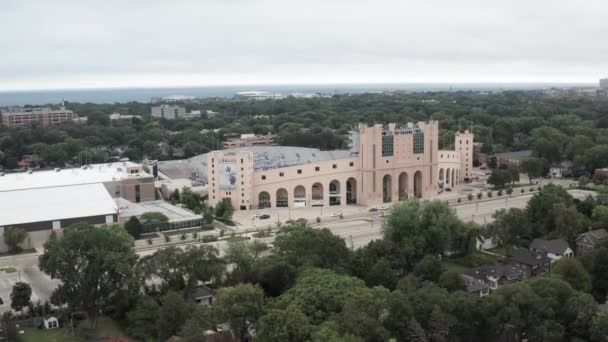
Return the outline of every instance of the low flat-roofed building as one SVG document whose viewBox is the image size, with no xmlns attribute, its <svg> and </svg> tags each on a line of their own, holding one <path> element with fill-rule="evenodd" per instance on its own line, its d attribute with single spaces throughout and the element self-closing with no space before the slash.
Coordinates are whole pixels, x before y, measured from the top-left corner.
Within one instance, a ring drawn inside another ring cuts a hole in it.
<svg viewBox="0 0 608 342">
<path fill-rule="evenodd" d="M 140 218 L 144 213 L 157 212 L 164 214 L 169 219 L 169 223 L 156 227 L 144 227 L 144 233 L 148 233 L 158 231 L 174 230 L 192 228 L 200 228 L 202 224 L 202 216 L 194 213 L 186 209 L 178 207 L 164 201 L 151 201 L 138 203 L 134 203 L 124 199 L 120 198 L 117 201 L 120 212 L 119 221 L 123 223 L 133 216 Z"/>
<path fill-rule="evenodd" d="M 183 107 L 163 104 L 159 106 L 151 106 L 151 117 L 156 118 L 170 120 L 177 120 L 184 119 L 186 115 L 186 109 Z"/>
<path fill-rule="evenodd" d="M 6 190 L 0 191 L 0 233 L 4 234 L 4 230 L 8 227 L 22 227 L 29 233 L 29 237 L 26 241 L 28 248 L 36 248 L 41 246 L 53 230 L 59 230 L 76 223 L 103 224 L 110 224 L 118 221 L 118 208 L 116 203 L 101 183 L 86 184 Z M 7 250 L 1 238 L 0 249 Z"/>
</svg>

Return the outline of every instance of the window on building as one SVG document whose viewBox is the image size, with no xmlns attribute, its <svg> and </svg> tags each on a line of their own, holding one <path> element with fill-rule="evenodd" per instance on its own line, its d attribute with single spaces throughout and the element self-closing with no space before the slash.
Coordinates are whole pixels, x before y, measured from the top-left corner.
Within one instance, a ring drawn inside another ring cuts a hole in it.
<svg viewBox="0 0 608 342">
<path fill-rule="evenodd" d="M 135 199 L 136 203 L 139 203 L 141 200 L 141 194 L 140 185 L 138 184 L 136 185 L 135 186 Z"/>
<path fill-rule="evenodd" d="M 383 135 L 382 138 L 382 156 L 385 157 L 389 156 L 393 156 L 394 142 L 393 135 Z"/>
<path fill-rule="evenodd" d="M 241 157 L 241 163 L 245 162 L 244 161 Z"/>
<path fill-rule="evenodd" d="M 350 162 L 349 165 L 349 166 L 353 167 L 351 166 L 354 166 L 354 162 Z"/>
<path fill-rule="evenodd" d="M 262 180 L 266 180 L 266 176 L 264 175 L 262 175 L 261 178 Z"/>
<path fill-rule="evenodd" d="M 284 172 L 280 172 L 279 175 L 281 177 L 285 176 L 284 175 Z"/>
<path fill-rule="evenodd" d="M 424 153 L 424 133 L 415 133 L 413 136 L 413 153 L 415 154 Z"/>
<path fill-rule="evenodd" d="M 115 191 L 114 193 L 115 197 L 120 197 L 120 193 L 121 193 L 120 189 L 120 185 L 116 185 L 115 187 Z"/>
<path fill-rule="evenodd" d="M 337 164 L 333 164 L 332 167 L 334 169 L 338 168 L 337 167 Z"/>
<path fill-rule="evenodd" d="M 302 174 L 302 170 L 300 169 L 298 169 L 297 172 L 297 174 Z"/>
<path fill-rule="evenodd" d="M 320 171 L 320 167 L 316 166 L 318 167 L 315 167 L 315 171 Z"/>
</svg>

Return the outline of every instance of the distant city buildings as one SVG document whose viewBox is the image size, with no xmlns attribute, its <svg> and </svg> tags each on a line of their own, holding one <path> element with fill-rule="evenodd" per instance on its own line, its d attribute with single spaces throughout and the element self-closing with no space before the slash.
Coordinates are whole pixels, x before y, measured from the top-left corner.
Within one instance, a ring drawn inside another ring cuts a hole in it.
<svg viewBox="0 0 608 342">
<path fill-rule="evenodd" d="M 184 119 L 186 116 L 186 109 L 183 107 L 163 104 L 159 106 L 151 106 L 151 116 L 154 118 L 170 120 L 175 120 Z"/>
<path fill-rule="evenodd" d="M 119 113 L 113 113 L 109 115 L 109 119 L 112 121 L 128 120 L 137 119 L 142 119 L 142 116 L 136 115 L 123 115 Z"/>
<path fill-rule="evenodd" d="M 562 97 L 585 98 L 602 98 L 608 96 L 608 79 L 606 79 L 606 88 L 602 88 L 602 79 L 600 82 L 600 89 L 594 88 L 584 88 L 580 87 L 568 88 L 556 88 L 546 89 L 541 92 L 545 96 L 555 98 Z"/>
<path fill-rule="evenodd" d="M 10 127 L 29 127 L 33 125 L 39 125 L 44 127 L 59 124 L 65 122 L 81 122 L 87 120 L 81 120 L 74 112 L 63 107 L 59 109 L 52 109 L 47 107 L 25 108 L 18 107 L 1 111 L 1 121 L 3 125 Z"/>
<path fill-rule="evenodd" d="M 600 90 L 608 91 L 608 78 L 604 78 L 599 80 L 599 86 Z"/>
<path fill-rule="evenodd" d="M 267 146 L 274 145 L 274 138 L 277 136 L 269 134 L 265 135 L 245 134 L 241 134 L 239 138 L 233 138 L 223 142 L 223 149 L 230 149 L 243 147 L 260 146 Z"/>
</svg>

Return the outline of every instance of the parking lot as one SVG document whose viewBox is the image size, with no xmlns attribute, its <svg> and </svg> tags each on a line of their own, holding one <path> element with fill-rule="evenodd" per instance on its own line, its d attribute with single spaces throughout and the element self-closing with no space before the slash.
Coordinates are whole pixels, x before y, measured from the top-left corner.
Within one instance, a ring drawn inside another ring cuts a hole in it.
<svg viewBox="0 0 608 342">
<path fill-rule="evenodd" d="M 38 258 L 38 254 L 29 254 L 0 259 L 0 269 L 4 270 L 0 272 L 0 297 L 3 303 L 0 306 L 0 313 L 10 310 L 10 294 L 12 290 L 12 286 L 19 281 L 28 283 L 32 288 L 32 295 L 31 299 L 34 304 L 38 301 L 42 303 L 49 299 L 53 291 L 59 283 L 57 280 L 53 280 L 39 269 L 37 264 Z"/>
</svg>

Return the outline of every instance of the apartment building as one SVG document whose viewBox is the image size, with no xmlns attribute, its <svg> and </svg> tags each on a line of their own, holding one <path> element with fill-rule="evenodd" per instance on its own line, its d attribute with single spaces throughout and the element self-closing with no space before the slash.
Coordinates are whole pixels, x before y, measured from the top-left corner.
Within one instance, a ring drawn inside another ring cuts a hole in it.
<svg viewBox="0 0 608 342">
<path fill-rule="evenodd" d="M 2 124 L 9 127 L 28 127 L 32 125 L 50 126 L 66 122 L 72 122 L 79 121 L 79 117 L 74 112 L 63 107 L 59 109 L 43 108 L 24 108 L 18 107 L 7 110 L 3 110 L 1 113 Z"/>
</svg>

